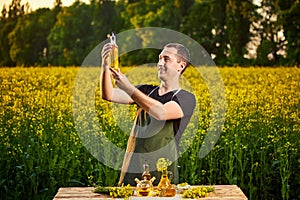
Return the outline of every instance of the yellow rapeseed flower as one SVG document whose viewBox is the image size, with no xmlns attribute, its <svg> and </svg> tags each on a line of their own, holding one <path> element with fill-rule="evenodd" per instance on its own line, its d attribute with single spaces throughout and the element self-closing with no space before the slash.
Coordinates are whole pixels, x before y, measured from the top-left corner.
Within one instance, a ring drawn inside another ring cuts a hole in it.
<svg viewBox="0 0 300 200">
<path fill-rule="evenodd" d="M 166 171 L 167 171 L 168 165 L 169 167 L 172 163 L 172 162 L 165 158 L 159 158 L 156 164 L 157 170 L 161 172 Z"/>
</svg>

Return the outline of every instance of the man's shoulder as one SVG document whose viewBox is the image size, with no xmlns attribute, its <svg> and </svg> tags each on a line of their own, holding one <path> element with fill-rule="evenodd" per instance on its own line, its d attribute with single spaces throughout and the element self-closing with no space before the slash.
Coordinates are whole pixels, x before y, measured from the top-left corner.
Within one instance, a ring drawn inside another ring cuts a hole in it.
<svg viewBox="0 0 300 200">
<path fill-rule="evenodd" d="M 182 88 L 178 94 L 180 96 L 186 97 L 189 98 L 194 98 L 195 100 L 195 95 L 192 93 L 186 90 L 183 89 Z"/>
<path fill-rule="evenodd" d="M 191 106 L 194 106 L 196 102 L 196 99 L 194 94 L 186 90 L 182 89 L 181 90 L 176 96 L 179 102 L 180 101 L 181 103 L 188 104 Z"/>
</svg>

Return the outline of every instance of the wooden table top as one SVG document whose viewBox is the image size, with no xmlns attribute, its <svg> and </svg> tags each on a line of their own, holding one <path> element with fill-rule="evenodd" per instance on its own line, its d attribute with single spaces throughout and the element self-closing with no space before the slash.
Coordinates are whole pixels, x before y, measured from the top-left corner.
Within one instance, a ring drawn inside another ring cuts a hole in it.
<svg viewBox="0 0 300 200">
<path fill-rule="evenodd" d="M 108 195 L 96 193 L 93 192 L 95 188 L 93 187 L 63 187 L 58 189 L 58 191 L 53 200 L 71 200 L 69 199 L 76 200 L 85 200 L 89 199 L 90 200 L 98 200 L 111 198 Z M 209 194 L 209 196 L 205 198 L 201 198 L 201 199 L 208 200 L 245 200 L 249 199 L 247 198 L 239 187 L 235 185 L 214 185 L 215 191 Z M 153 199 L 157 198 L 162 199 L 182 199 L 181 195 L 179 194 L 178 194 L 174 197 L 148 197 L 149 199 Z M 145 199 L 145 197 L 141 197 L 133 196 L 128 199 Z M 193 187 L 198 187 L 196 186 L 190 186 Z"/>
</svg>

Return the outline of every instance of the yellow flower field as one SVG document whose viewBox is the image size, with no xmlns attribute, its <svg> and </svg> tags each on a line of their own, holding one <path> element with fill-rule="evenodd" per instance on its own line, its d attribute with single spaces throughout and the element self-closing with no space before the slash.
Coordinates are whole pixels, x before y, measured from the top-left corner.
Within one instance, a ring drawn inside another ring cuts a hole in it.
<svg viewBox="0 0 300 200">
<path fill-rule="evenodd" d="M 211 122 L 211 101 L 209 91 L 204 81 L 191 70 L 187 70 L 184 75 L 188 85 L 192 86 L 197 99 L 198 113 L 198 121 L 195 138 L 184 137 L 182 142 L 190 147 L 182 154 L 179 160 L 180 182 L 187 182 L 191 184 L 235 184 L 239 186 L 249 199 L 299 199 L 300 165 L 299 147 L 300 143 L 300 69 L 290 67 L 267 68 L 251 67 L 247 68 L 235 67 L 224 67 L 219 69 L 225 89 L 226 105 L 226 113 L 225 120 L 220 137 L 212 150 L 203 158 L 198 156 L 207 130 Z M 86 186 L 97 185 L 110 186 L 115 185 L 118 179 L 119 171 L 103 164 L 90 153 L 92 148 L 83 145 L 82 136 L 78 135 L 78 128 L 85 128 L 93 126 L 91 120 L 79 125 L 74 122 L 74 93 L 82 96 L 81 91 L 73 91 L 77 81 L 76 76 L 80 69 L 75 67 L 20 68 L 1 68 L 0 73 L 0 112 L 1 116 L 0 129 L 0 150 L 1 154 L 0 183 L 0 195 L 6 199 L 52 199 L 58 188 L 64 186 Z M 93 119 L 101 125 L 101 133 L 116 146 L 125 149 L 128 135 L 124 132 L 130 129 L 132 119 L 125 116 L 127 112 L 118 112 L 119 118 L 113 117 L 119 107 L 103 101 L 99 97 L 99 85 L 96 85 L 94 98 L 96 115 Z M 140 71 L 126 66 L 122 72 L 130 72 L 129 77 L 136 84 L 145 81 L 145 77 L 137 78 Z M 156 73 L 154 69 L 146 67 L 143 72 Z M 91 69 L 92 75 L 98 76 L 99 69 Z M 130 107 L 130 116 L 134 113 L 134 107 Z M 124 122 L 124 127 L 119 126 L 120 121 Z M 80 111 L 76 118 L 85 117 L 80 115 Z M 153 83 L 157 80 L 146 80 Z M 189 128 L 196 127 L 192 123 Z M 87 78 L 86 85 L 90 84 Z"/>
</svg>

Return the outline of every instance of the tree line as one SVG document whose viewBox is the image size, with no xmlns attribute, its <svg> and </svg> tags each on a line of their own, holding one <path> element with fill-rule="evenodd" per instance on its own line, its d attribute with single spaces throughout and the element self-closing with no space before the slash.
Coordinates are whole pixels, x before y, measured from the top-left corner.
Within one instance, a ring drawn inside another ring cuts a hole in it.
<svg viewBox="0 0 300 200">
<path fill-rule="evenodd" d="M 82 61 L 94 47 L 104 40 L 110 31 L 120 32 L 130 29 L 145 27 L 159 27 L 172 29 L 188 35 L 202 45 L 213 58 L 216 64 L 220 66 L 229 65 L 238 65 L 242 66 L 259 65 L 275 66 L 280 65 L 291 66 L 300 65 L 300 5 L 299 0 L 261 0 L 257 2 L 253 0 L 159 0 L 152 1 L 148 0 L 92 0 L 87 4 L 77 0 L 70 7 L 63 6 L 61 0 L 55 0 L 53 8 L 42 8 L 35 11 L 30 11 L 30 4 L 21 5 L 21 0 L 13 0 L 8 6 L 4 5 L 0 18 L 0 66 L 46 66 L 51 65 L 58 66 L 81 65 Z M 157 56 L 149 50 L 142 52 L 134 52 L 134 55 L 128 54 L 121 61 L 123 65 L 130 65 L 146 63 L 154 58 L 154 63 Z"/>
</svg>

